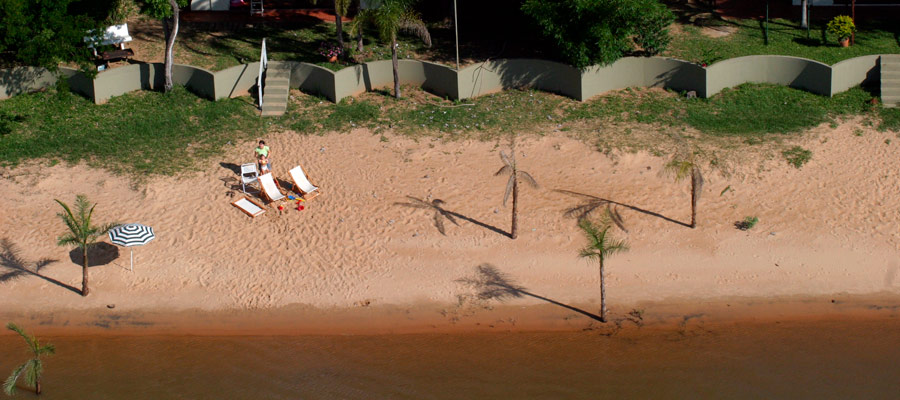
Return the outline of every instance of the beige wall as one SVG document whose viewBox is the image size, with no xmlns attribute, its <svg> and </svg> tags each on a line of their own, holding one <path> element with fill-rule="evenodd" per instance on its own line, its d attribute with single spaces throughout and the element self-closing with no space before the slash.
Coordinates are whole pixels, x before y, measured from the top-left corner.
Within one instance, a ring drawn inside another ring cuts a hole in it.
<svg viewBox="0 0 900 400">
<path fill-rule="evenodd" d="M 54 85 L 57 79 L 56 75 L 44 68 L 36 67 L 18 67 L 14 68 L 0 70 L 0 100 L 8 98 L 19 94 L 26 93 L 42 89 Z"/>
<path fill-rule="evenodd" d="M 832 69 L 828 65 L 808 59 L 786 56 L 758 55 L 730 59 L 715 63 L 707 68 L 707 96 L 711 96 L 726 88 L 737 86 L 744 83 L 767 83 L 783 85 L 824 95 L 831 96 Z"/>
<path fill-rule="evenodd" d="M 465 99 L 512 88 L 526 87 L 560 94 L 583 101 L 608 91 L 631 87 L 662 87 L 682 91 L 695 90 L 700 97 L 709 97 L 726 88 L 749 82 L 779 84 L 829 96 L 861 84 L 878 83 L 878 55 L 857 57 L 830 66 L 814 61 L 797 57 L 764 55 L 742 57 L 721 61 L 705 69 L 692 63 L 668 58 L 623 58 L 608 66 L 593 66 L 582 71 L 567 65 L 544 60 L 520 59 L 501 59 L 469 66 L 459 71 L 441 64 L 412 60 L 399 60 L 400 84 L 421 86 L 427 91 L 452 99 Z M 311 64 L 290 61 L 292 72 L 290 86 L 307 92 L 320 95 L 334 102 L 368 91 L 393 86 L 391 61 L 385 60 L 352 66 L 336 72 Z M 93 81 L 73 69 L 61 68 L 61 73 L 68 77 L 73 90 L 102 104 L 112 97 L 136 90 L 158 90 L 163 84 L 162 63 L 129 65 L 100 72 Z M 259 63 L 235 66 L 215 73 L 201 68 L 176 64 L 173 68 L 173 81 L 204 98 L 217 99 L 243 95 L 256 85 Z M 17 68 L 0 71 L 0 99 L 52 85 L 56 79 L 55 75 L 42 68 Z"/>
<path fill-rule="evenodd" d="M 854 58 L 842 61 L 831 66 L 832 72 L 831 95 L 833 95 L 847 90 L 858 85 L 869 86 L 877 86 L 880 81 L 880 55 L 868 55 Z"/>
</svg>

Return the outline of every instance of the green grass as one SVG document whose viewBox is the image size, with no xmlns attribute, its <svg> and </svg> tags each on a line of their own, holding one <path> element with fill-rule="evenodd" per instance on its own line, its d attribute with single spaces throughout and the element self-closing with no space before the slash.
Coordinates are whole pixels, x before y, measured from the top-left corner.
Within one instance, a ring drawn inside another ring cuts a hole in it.
<svg viewBox="0 0 900 400">
<path fill-rule="evenodd" d="M 782 153 L 787 162 L 791 165 L 798 169 L 799 169 L 812 158 L 812 152 L 799 146 L 794 146 L 787 150 Z"/>
<path fill-rule="evenodd" d="M 874 21 L 861 21 L 856 37 L 856 43 L 848 48 L 841 48 L 837 42 L 837 38 L 823 32 L 825 22 L 815 21 L 811 24 L 809 39 L 805 29 L 799 29 L 799 24 L 795 21 L 777 19 L 769 22 L 769 45 L 765 44 L 762 22 L 754 20 L 739 20 L 717 21 L 719 25 L 732 26 L 738 30 L 726 37 L 714 38 L 701 34 L 701 28 L 693 25 L 684 25 L 680 34 L 675 34 L 669 48 L 663 55 L 694 62 L 706 62 L 710 64 L 725 59 L 743 56 L 764 54 L 796 56 L 816 60 L 830 65 L 846 59 L 869 54 L 900 53 L 900 25 L 893 21 L 880 22 Z"/>
<path fill-rule="evenodd" d="M 0 114 L 6 128 L 0 136 L 0 165 L 15 165 L 25 160 L 43 158 L 74 163 L 84 161 L 116 171 L 135 175 L 152 174 L 173 174 L 192 167 L 199 161 L 218 153 L 223 145 L 229 141 L 250 137 L 259 128 L 259 119 L 255 113 L 255 108 L 242 99 L 231 99 L 214 102 L 199 98 L 182 87 L 176 87 L 171 93 L 137 92 L 113 98 L 106 105 L 96 105 L 77 95 L 52 91 L 20 95 L 0 102 Z"/>
<path fill-rule="evenodd" d="M 862 113 L 870 109 L 866 102 L 872 95 L 860 88 L 855 88 L 830 98 L 778 85 L 746 84 L 722 92 L 708 99 L 688 99 L 676 93 L 670 92 L 664 95 L 645 89 L 627 90 L 603 96 L 567 110 L 566 118 L 572 120 L 597 119 L 612 122 L 632 122 L 670 126 L 690 126 L 707 134 L 719 136 L 742 136 L 755 137 L 771 134 L 783 134 L 797 132 L 833 120 L 837 116 Z"/>
</svg>

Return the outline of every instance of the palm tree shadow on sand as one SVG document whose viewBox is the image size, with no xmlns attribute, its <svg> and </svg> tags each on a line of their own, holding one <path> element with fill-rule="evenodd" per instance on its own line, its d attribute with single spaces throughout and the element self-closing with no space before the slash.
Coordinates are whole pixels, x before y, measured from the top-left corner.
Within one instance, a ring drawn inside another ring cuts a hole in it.
<svg viewBox="0 0 900 400">
<path fill-rule="evenodd" d="M 456 212 L 450 211 L 443 208 L 444 201 L 439 199 L 434 199 L 430 202 L 411 196 L 405 196 L 410 200 L 407 202 L 396 202 L 395 205 L 411 208 L 428 210 L 432 211 L 433 215 L 434 224 L 436 228 L 442 235 L 446 235 L 446 228 L 443 220 L 447 220 L 459 227 L 459 223 L 455 220 L 458 219 L 466 221 L 504 236 L 511 237 L 510 233 L 496 227 L 471 218 Z"/>
<path fill-rule="evenodd" d="M 510 298 L 520 298 L 524 296 L 532 297 L 567 309 L 581 314 L 597 321 L 601 321 L 600 316 L 594 314 L 586 311 L 530 292 L 525 288 L 516 284 L 505 274 L 500 271 L 494 266 L 485 262 L 475 268 L 475 276 L 457 279 L 456 281 L 473 287 L 476 291 L 476 297 L 481 300 L 494 300 L 503 301 Z"/>
<path fill-rule="evenodd" d="M 594 211 L 605 208 L 611 217 L 613 222 L 623 230 L 627 232 L 621 222 L 621 218 L 614 218 L 618 213 L 612 207 L 619 206 L 668 221 L 686 227 L 691 227 L 690 224 L 679 221 L 656 212 L 651 211 L 627 204 L 591 195 L 568 190 L 556 189 L 553 191 L 582 199 L 583 203 L 577 205 L 567 209 L 563 215 L 567 217 L 574 217 L 579 221 L 587 218 Z"/>
<path fill-rule="evenodd" d="M 27 262 L 19 256 L 19 251 L 13 243 L 5 238 L 0 240 L 0 283 L 10 281 L 26 275 L 36 276 L 49 282 L 78 294 L 82 292 L 76 288 L 52 278 L 42 275 L 39 271 L 50 264 L 58 261 L 45 258 L 32 263 Z"/>
</svg>

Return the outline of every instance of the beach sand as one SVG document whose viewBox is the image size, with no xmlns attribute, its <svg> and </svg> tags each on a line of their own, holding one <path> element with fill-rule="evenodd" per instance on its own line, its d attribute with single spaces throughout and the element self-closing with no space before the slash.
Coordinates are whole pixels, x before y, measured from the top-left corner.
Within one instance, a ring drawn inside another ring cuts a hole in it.
<svg viewBox="0 0 900 400">
<path fill-rule="evenodd" d="M 296 308 L 345 316 L 333 326 L 392 325 L 421 314 L 416 326 L 451 326 L 467 316 L 487 313 L 484 321 L 505 318 L 501 311 L 535 307 L 563 312 L 538 313 L 533 328 L 565 326 L 571 312 L 548 303 L 548 299 L 596 314 L 600 306 L 598 265 L 578 257 L 578 251 L 586 242 L 574 219 L 563 214 L 584 200 L 556 190 L 572 191 L 615 201 L 629 232 L 613 228 L 613 235 L 626 240 L 632 250 L 607 259 L 609 305 L 614 318 L 622 318 L 633 309 L 666 310 L 667 319 L 679 314 L 668 305 L 697 310 L 697 304 L 727 304 L 740 298 L 764 315 L 776 299 L 800 299 L 863 298 L 857 304 L 862 311 L 877 296 L 884 315 L 897 316 L 900 299 L 900 195 L 900 145 L 895 132 L 878 132 L 851 121 L 834 128 L 823 125 L 792 141 L 812 151 L 812 159 L 799 170 L 787 164 L 779 153 L 760 152 L 722 169 L 708 170 L 698 213 L 699 227 L 691 230 L 689 182 L 676 183 L 662 172 L 667 159 L 643 152 L 603 154 L 595 146 L 557 133 L 520 137 L 515 154 L 520 168 L 534 176 L 541 186 L 520 188 L 518 240 L 509 239 L 510 206 L 501 204 L 507 178 L 492 176 L 502 164 L 498 155 L 507 142 L 416 140 L 388 134 L 385 141 L 365 130 L 316 137 L 287 132 L 268 136 L 275 176 L 286 182 L 290 168 L 300 163 L 323 193 L 305 204 L 306 210 L 267 208 L 267 213 L 252 220 L 229 203 L 243 196 L 235 169 L 252 159 L 253 142 L 235 144 L 194 172 L 180 177 L 152 177 L 135 186 L 130 179 L 83 165 L 30 164 L 1 170 L 4 190 L 0 200 L 0 277 L 0 317 L 32 316 L 52 325 L 69 326 L 68 317 L 90 326 L 91 316 L 113 312 L 146 315 L 274 315 Z M 71 249 L 56 246 L 56 237 L 64 232 L 55 198 L 71 203 L 79 192 L 97 203 L 95 222 L 138 222 L 154 227 L 158 239 L 135 249 L 134 272 L 129 271 L 129 249 L 120 249 L 118 258 L 90 268 L 91 295 L 80 297 L 81 268 L 70 256 Z M 465 281 L 478 280 L 476 266 L 490 264 L 513 284 L 534 295 L 496 299 L 478 298 L 478 289 Z M 432 212 L 398 205 L 410 199 L 443 200 L 443 208 L 456 214 L 459 226 L 445 220 L 446 236 L 435 229 Z M 735 221 L 756 215 L 760 222 L 747 232 L 735 229 Z M 41 260 L 47 261 L 37 275 L 15 271 L 33 268 Z"/>
</svg>

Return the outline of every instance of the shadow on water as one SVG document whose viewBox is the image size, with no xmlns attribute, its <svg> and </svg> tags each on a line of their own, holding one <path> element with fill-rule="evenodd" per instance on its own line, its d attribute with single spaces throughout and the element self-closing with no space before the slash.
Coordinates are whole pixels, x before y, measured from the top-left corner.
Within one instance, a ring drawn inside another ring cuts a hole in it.
<svg viewBox="0 0 900 400">
<path fill-rule="evenodd" d="M 435 226 L 441 234 L 446 235 L 446 231 L 444 223 L 445 219 L 458 226 L 460 225 L 456 220 L 456 218 L 463 220 L 507 237 L 511 237 L 511 234 L 499 228 L 474 219 L 459 213 L 447 210 L 443 208 L 444 201 L 439 199 L 435 199 L 428 201 L 410 196 L 405 196 L 410 200 L 407 202 L 396 202 L 394 205 L 417 209 L 431 210 Z"/>
<path fill-rule="evenodd" d="M 516 284 L 505 274 L 499 271 L 495 266 L 485 263 L 475 267 L 475 276 L 458 279 L 457 282 L 472 286 L 476 291 L 476 296 L 481 300 L 494 300 L 503 301 L 510 298 L 520 298 L 524 296 L 532 297 L 575 312 L 579 313 L 597 321 L 601 321 L 600 316 L 594 314 L 586 311 L 530 292 L 525 288 Z"/>
<path fill-rule="evenodd" d="M 28 275 L 35 276 L 78 294 L 82 294 L 80 290 L 52 278 L 43 275 L 39 272 L 45 267 L 58 261 L 45 258 L 32 263 L 22 259 L 16 246 L 8 239 L 0 239 L 0 273 L 0 283 L 7 282 Z"/>
</svg>

